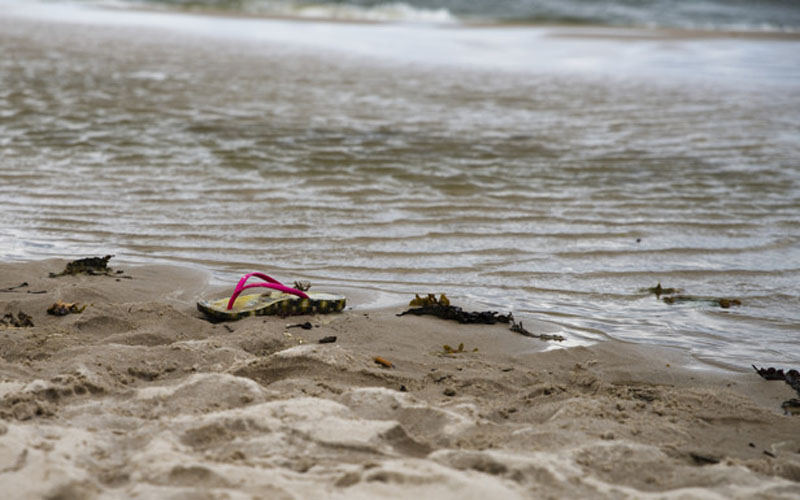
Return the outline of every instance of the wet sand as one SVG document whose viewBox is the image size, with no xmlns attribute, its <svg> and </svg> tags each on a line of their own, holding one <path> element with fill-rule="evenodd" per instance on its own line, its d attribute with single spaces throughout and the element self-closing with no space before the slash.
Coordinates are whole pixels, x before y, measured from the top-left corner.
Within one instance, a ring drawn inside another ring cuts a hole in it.
<svg viewBox="0 0 800 500">
<path fill-rule="evenodd" d="M 0 294 L 0 315 L 28 313 L 35 327 L 0 329 L 0 489 L 20 498 L 795 498 L 800 490 L 800 417 L 782 415 L 779 404 L 793 395 L 786 383 L 762 381 L 756 374 L 728 373 L 697 364 L 681 351 L 609 341 L 587 347 L 561 348 L 511 332 L 504 326 L 461 325 L 431 317 L 395 316 L 405 308 L 368 309 L 369 292 L 350 292 L 346 312 L 329 316 L 262 317 L 221 324 L 208 323 L 194 308 L 197 298 L 226 292 L 208 284 L 209 275 L 198 269 L 159 266 L 121 267 L 122 275 L 48 278 L 64 268 L 65 260 L 44 261 L 0 264 L 0 290 L 29 284 Z M 58 299 L 88 306 L 82 313 L 56 317 L 44 311 Z M 441 346 L 464 344 L 464 353 L 445 355 Z M 529 331 L 546 332 L 546 325 L 525 321 Z M 308 321 L 315 325 L 310 331 L 286 326 Z M 374 362 L 375 355 L 392 361 L 393 369 Z M 337 336 L 336 343 L 318 344 L 325 336 Z"/>
</svg>

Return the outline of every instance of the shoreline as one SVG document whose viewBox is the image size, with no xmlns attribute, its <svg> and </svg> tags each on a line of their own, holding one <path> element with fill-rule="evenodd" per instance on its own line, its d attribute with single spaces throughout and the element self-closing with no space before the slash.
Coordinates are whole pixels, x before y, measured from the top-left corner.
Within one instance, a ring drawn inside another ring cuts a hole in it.
<svg viewBox="0 0 800 500">
<path fill-rule="evenodd" d="M 726 373 L 699 367 L 681 350 L 608 341 L 589 346 L 550 350 L 547 343 L 510 332 L 505 325 L 463 325 L 427 316 L 397 317 L 397 308 L 284 318 L 256 317 L 228 323 L 209 324 L 194 308 L 194 301 L 220 290 L 209 284 L 209 274 L 173 266 L 120 266 L 121 275 L 47 277 L 62 270 L 67 261 L 51 259 L 24 263 L 0 263 L 0 289 L 29 285 L 0 295 L 0 314 L 29 313 L 35 327 L 0 329 L 1 485 L 16 485 L 21 498 L 67 493 L 87 498 L 210 494 L 214 499 L 223 495 L 323 496 L 339 498 L 439 496 L 443 498 L 526 497 L 548 494 L 558 497 L 639 498 L 648 496 L 793 498 L 800 481 L 800 439 L 796 437 L 797 416 L 781 415 L 780 402 L 793 396 L 787 384 L 762 380 L 754 373 Z M 82 313 L 55 317 L 44 312 L 57 299 L 88 306 Z M 442 345 L 465 344 L 464 353 L 446 353 Z M 393 369 L 374 363 L 376 355 L 392 361 Z M 337 336 L 335 343 L 318 344 L 325 336 Z M 286 328 L 309 321 L 313 329 Z M 543 325 L 526 321 L 526 327 L 535 331 Z"/>
<path fill-rule="evenodd" d="M 208 8 L 200 8 L 181 10 L 162 9 L 144 6 L 107 6 L 99 5 L 92 8 L 113 11 L 200 16 L 245 20 L 281 21 L 304 23 L 320 23 L 366 25 L 400 25 L 407 24 L 427 26 L 444 29 L 506 29 L 563 30 L 547 36 L 560 38 L 626 40 L 668 40 L 719 39 L 782 40 L 793 41 L 800 40 L 800 31 L 715 29 L 686 28 L 663 26 L 612 25 L 545 22 L 460 20 L 456 17 L 454 22 L 418 21 L 359 19 L 346 19 L 334 17 L 318 17 L 273 13 L 245 12 Z"/>
</svg>

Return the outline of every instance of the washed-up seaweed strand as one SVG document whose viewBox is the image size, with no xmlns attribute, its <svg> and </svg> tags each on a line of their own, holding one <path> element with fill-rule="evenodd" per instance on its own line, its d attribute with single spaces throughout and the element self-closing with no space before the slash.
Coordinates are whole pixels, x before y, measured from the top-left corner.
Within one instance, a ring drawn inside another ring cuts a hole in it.
<svg viewBox="0 0 800 500">
<path fill-rule="evenodd" d="M 767 380 L 782 380 L 792 387 L 798 394 L 800 397 L 800 373 L 798 370 L 792 369 L 785 372 L 781 369 L 776 369 L 772 367 L 766 368 L 758 368 L 754 365 L 752 365 L 758 374 L 763 378 Z"/>
<path fill-rule="evenodd" d="M 776 369 L 772 367 L 766 368 L 759 368 L 754 365 L 752 365 L 758 374 L 763 378 L 767 380 L 782 380 L 792 387 L 800 397 L 800 372 L 793 369 L 785 372 L 781 369 Z M 781 406 L 787 414 L 795 415 L 800 414 L 800 399 L 790 399 L 781 403 Z"/>
<path fill-rule="evenodd" d="M 455 320 L 463 324 L 486 324 L 509 323 L 511 320 L 511 314 L 506 315 L 500 314 L 495 311 L 468 312 L 457 306 L 436 304 L 412 308 L 397 315 L 400 316 L 410 314 L 419 316 L 424 315 L 432 315 L 444 319 Z"/>
<path fill-rule="evenodd" d="M 408 314 L 419 315 L 432 315 L 444 319 L 457 321 L 463 324 L 495 324 L 500 323 L 511 324 L 510 330 L 525 336 L 547 341 L 548 340 L 562 341 L 566 339 L 560 335 L 540 334 L 535 334 L 525 329 L 521 322 L 517 323 L 514 319 L 512 313 L 502 314 L 495 311 L 468 312 L 459 307 L 450 305 L 449 299 L 443 294 L 437 299 L 434 293 L 423 297 L 417 294 L 409 303 L 412 308 L 397 315 L 402 316 Z"/>
<path fill-rule="evenodd" d="M 518 322 L 514 320 L 512 315 L 509 312 L 509 316 L 511 319 L 511 325 L 510 330 L 525 336 L 547 341 L 551 340 L 556 341 L 562 341 L 566 340 L 563 336 L 555 334 L 539 334 L 533 333 L 524 328 L 522 321 Z"/>
</svg>

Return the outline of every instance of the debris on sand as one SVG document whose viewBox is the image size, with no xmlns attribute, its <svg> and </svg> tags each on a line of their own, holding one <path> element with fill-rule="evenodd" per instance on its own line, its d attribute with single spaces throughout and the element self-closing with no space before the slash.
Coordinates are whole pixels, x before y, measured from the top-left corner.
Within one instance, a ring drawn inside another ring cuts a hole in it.
<svg viewBox="0 0 800 500">
<path fill-rule="evenodd" d="M 785 372 L 781 369 L 777 369 L 773 367 L 765 368 L 759 368 L 752 364 L 753 369 L 765 380 L 780 380 L 785 382 L 797 392 L 800 397 L 800 371 L 792 369 Z M 787 414 L 800 414 L 800 399 L 791 399 L 782 403 L 782 407 Z"/>
<path fill-rule="evenodd" d="M 517 323 L 512 316 L 511 319 L 511 325 L 510 330 L 528 337 L 537 338 L 541 340 L 550 341 L 564 341 L 567 339 L 561 335 L 553 334 L 536 334 L 531 332 L 524 328 L 522 322 Z"/>
<path fill-rule="evenodd" d="M 454 320 L 464 324 L 485 324 L 510 323 L 511 315 L 503 315 L 494 311 L 472 312 L 468 312 L 459 307 L 451 305 L 449 300 L 443 293 L 438 300 L 434 294 L 430 294 L 426 297 L 421 297 L 418 295 L 408 304 L 413 307 L 397 315 L 402 316 L 407 314 L 418 315 L 431 315 L 436 316 L 442 319 Z"/>
<path fill-rule="evenodd" d="M 449 300 L 443 293 L 438 300 L 434 294 L 429 294 L 425 297 L 421 297 L 417 294 L 410 302 L 411 308 L 397 315 L 402 316 L 409 314 L 416 315 L 432 315 L 444 319 L 457 321 L 463 324 L 487 324 L 491 325 L 499 323 L 511 324 L 510 330 L 526 336 L 543 340 L 549 340 L 562 341 L 567 339 L 559 335 L 535 334 L 525 329 L 521 323 L 515 322 L 512 313 L 502 314 L 495 311 L 478 311 L 468 312 L 459 307 L 451 305 Z"/>
<path fill-rule="evenodd" d="M 458 347 L 454 349 L 454 348 L 446 344 L 442 346 L 442 351 L 439 355 L 448 356 L 469 352 L 478 352 L 478 348 L 474 348 L 470 351 L 466 351 L 464 348 L 464 344 L 460 343 Z"/>
<path fill-rule="evenodd" d="M 84 274 L 92 276 L 97 276 L 102 275 L 107 276 L 111 276 L 122 273 L 122 271 L 114 271 L 108 267 L 108 263 L 114 255 L 107 255 L 104 257 L 94 257 L 79 259 L 68 263 L 63 271 L 57 274 L 51 272 L 49 277 L 54 278 L 68 275 L 72 276 L 80 274 Z"/>
<path fill-rule="evenodd" d="M 64 316 L 68 314 L 80 314 L 86 309 L 86 305 L 81 306 L 77 303 L 66 303 L 60 300 L 59 300 L 47 309 L 47 313 L 56 316 Z"/>
<path fill-rule="evenodd" d="M 23 293 L 18 289 L 28 287 L 29 285 L 26 281 L 18 285 L 6 288 L 0 290 L 0 292 L 15 293 Z M 31 294 L 41 294 L 48 293 L 45 291 L 35 291 L 27 290 L 26 293 Z"/>
<path fill-rule="evenodd" d="M 8 328 L 12 327 L 17 328 L 23 328 L 34 327 L 33 321 L 31 316 L 21 311 L 20 310 L 15 319 L 13 313 L 6 313 L 0 320 L 0 328 Z"/>
<path fill-rule="evenodd" d="M 377 356 L 373 358 L 373 359 L 375 363 L 380 365 L 385 368 L 392 368 L 394 367 L 394 363 L 382 357 L 378 356 Z"/>
</svg>

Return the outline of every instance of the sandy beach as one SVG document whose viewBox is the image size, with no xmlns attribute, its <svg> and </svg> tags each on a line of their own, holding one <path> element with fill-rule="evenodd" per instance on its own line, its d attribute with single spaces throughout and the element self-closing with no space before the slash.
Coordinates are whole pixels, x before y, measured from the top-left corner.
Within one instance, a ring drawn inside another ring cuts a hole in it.
<svg viewBox="0 0 800 500">
<path fill-rule="evenodd" d="M 0 497 L 14 499 L 161 499 L 456 498 L 800 499 L 800 415 L 785 414 L 782 404 L 799 395 L 785 382 L 761 378 L 750 366 L 799 369 L 800 279 L 800 12 L 786 2 L 650 2 L 481 2 L 454 0 L 446 10 L 434 3 L 365 6 L 360 2 L 287 2 L 285 13 L 268 0 L 214 1 L 207 11 L 173 0 L 0 1 L 0 356 Z M 310 280 L 314 291 L 346 294 L 347 308 L 342 313 L 210 323 L 196 308 L 197 300 L 226 297 L 241 274 L 258 269 L 287 282 Z M 525 336 L 504 325 L 464 325 L 430 316 L 400 315 L 415 294 L 443 293 L 464 310 L 511 312 L 534 335 L 564 336 L 563 343 Z M 115 253 L 109 274 L 49 277 L 75 258 Z M 675 291 L 667 298 L 649 291 L 662 285 Z M 55 304 L 68 313 L 58 316 L 46 312 Z"/>
<path fill-rule="evenodd" d="M 799 417 L 783 415 L 779 404 L 794 395 L 788 384 L 760 379 L 755 373 L 728 373 L 695 363 L 683 351 L 611 341 L 567 349 L 509 331 L 507 325 L 464 325 L 427 316 L 396 316 L 405 306 L 369 310 L 369 292 L 350 293 L 348 308 L 341 314 L 287 317 L 257 317 L 219 324 L 208 323 L 194 307 L 198 298 L 225 294 L 227 289 L 209 286 L 209 274 L 195 268 L 111 265 L 120 275 L 48 277 L 64 269 L 64 259 L 0 265 L 0 315 L 28 313 L 34 326 L 0 329 L 0 489 L 17 498 L 743 498 L 797 498 L 800 491 Z M 53 316 L 45 311 L 58 300 L 87 306 L 81 313 Z M 463 352 L 447 355 L 442 346 L 464 344 Z M 544 334 L 548 326 L 526 321 L 528 330 Z M 391 369 L 374 362 L 376 355 L 394 363 Z M 311 330 L 289 327 L 309 321 Z M 317 342 L 328 335 L 337 337 L 334 343 Z"/>
</svg>

